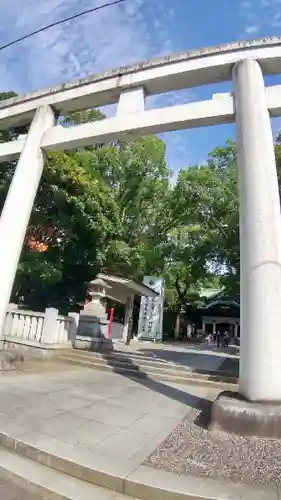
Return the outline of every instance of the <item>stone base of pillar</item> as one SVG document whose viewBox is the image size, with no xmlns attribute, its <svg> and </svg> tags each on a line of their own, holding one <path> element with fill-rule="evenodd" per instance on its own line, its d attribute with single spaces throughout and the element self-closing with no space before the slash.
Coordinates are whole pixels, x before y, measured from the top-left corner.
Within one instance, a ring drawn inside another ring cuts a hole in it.
<svg viewBox="0 0 281 500">
<path fill-rule="evenodd" d="M 91 337 L 95 337 L 100 338 L 100 337 L 107 338 L 108 334 L 108 320 L 95 316 L 85 315 L 80 315 L 77 333 L 79 335 L 83 335 Z"/>
<path fill-rule="evenodd" d="M 108 338 L 96 337 L 90 337 L 79 335 L 77 335 L 74 344 L 74 348 L 77 349 L 90 351 L 97 352 L 105 352 L 112 351 L 114 347 L 113 344 L 112 340 Z"/>
<path fill-rule="evenodd" d="M 74 346 L 76 348 L 85 349 L 95 351 L 104 351 L 112 350 L 113 346 L 112 339 L 108 337 L 108 320 L 85 314 L 80 316 L 77 334 L 75 339 Z"/>
<path fill-rule="evenodd" d="M 249 402 L 238 393 L 227 391 L 223 391 L 214 402 L 211 409 L 209 425 L 210 430 L 220 430 L 225 432 L 242 436 L 254 436 L 264 438 L 281 438 L 281 403 L 259 402 Z"/>
</svg>

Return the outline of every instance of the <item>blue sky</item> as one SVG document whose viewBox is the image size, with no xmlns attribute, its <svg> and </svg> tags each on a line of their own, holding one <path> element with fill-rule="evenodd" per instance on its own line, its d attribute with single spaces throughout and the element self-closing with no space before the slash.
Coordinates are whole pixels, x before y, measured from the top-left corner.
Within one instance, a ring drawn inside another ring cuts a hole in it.
<svg viewBox="0 0 281 500">
<path fill-rule="evenodd" d="M 1 69 L 0 90 L 12 90 L 21 93 L 56 84 L 78 77 L 165 54 L 245 39 L 250 39 L 281 34 L 281 0 L 127 0 L 127 2 L 89 15 L 57 27 L 29 39 L 0 53 L 0 65 Z M 41 26 L 63 18 L 85 9 L 101 5 L 105 0 L 18 0 L 0 0 L 0 45 Z M 165 134 L 163 137 L 167 144 L 167 158 L 169 167 L 176 173 L 179 169 L 205 160 L 209 151 L 230 137 L 235 137 L 235 127 L 227 125 Z M 223 84 L 177 92 L 148 100 L 147 106 L 156 107 L 207 99 L 215 92 L 222 92 L 231 90 L 230 84 Z M 267 84 L 281 83 L 281 78 L 267 78 Z M 273 130 L 277 131 L 281 121 L 273 121 Z"/>
</svg>

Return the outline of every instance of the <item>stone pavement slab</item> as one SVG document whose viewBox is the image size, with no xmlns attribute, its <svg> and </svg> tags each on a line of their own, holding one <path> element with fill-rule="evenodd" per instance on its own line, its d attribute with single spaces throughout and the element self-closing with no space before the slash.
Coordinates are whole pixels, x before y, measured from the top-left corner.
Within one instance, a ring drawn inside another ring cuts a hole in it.
<svg viewBox="0 0 281 500">
<path fill-rule="evenodd" d="M 118 374 L 96 372 L 86 369 L 62 372 L 35 374 L 22 374 L 18 377 L 2 378 L 0 408 L 0 422 L 11 422 L 15 426 L 19 426 L 28 432 L 33 431 L 47 438 L 54 438 L 59 442 L 90 451 L 94 454 L 110 455 L 127 461 L 143 448 L 147 448 L 152 439 L 161 434 L 162 439 L 183 419 L 193 406 L 197 406 L 198 396 L 203 398 L 207 390 L 198 388 L 194 394 L 194 388 L 183 387 L 173 384 L 165 384 L 155 381 L 134 381 Z"/>
</svg>

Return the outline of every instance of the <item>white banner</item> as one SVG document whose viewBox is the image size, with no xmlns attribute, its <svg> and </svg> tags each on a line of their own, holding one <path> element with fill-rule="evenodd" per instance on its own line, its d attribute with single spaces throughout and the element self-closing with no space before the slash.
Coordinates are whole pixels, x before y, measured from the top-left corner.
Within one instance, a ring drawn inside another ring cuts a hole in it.
<svg viewBox="0 0 281 500">
<path fill-rule="evenodd" d="M 164 296 L 164 281 L 161 277 L 148 276 L 144 276 L 143 283 L 159 293 L 159 296 L 154 298 L 150 297 L 142 296 L 140 310 L 138 328 L 138 339 L 155 340 L 163 341 L 163 318 Z"/>
</svg>

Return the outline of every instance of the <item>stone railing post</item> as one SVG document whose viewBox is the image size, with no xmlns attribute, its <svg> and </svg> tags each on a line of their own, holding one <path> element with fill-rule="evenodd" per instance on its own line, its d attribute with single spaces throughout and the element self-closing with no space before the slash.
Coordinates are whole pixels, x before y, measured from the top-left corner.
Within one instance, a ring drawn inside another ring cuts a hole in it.
<svg viewBox="0 0 281 500">
<path fill-rule="evenodd" d="M 4 336 L 8 336 L 11 335 L 12 332 L 13 316 L 11 311 L 8 311 L 6 315 L 3 327 L 3 332 L 2 332 Z"/>
<path fill-rule="evenodd" d="M 80 317 L 79 313 L 73 312 L 68 313 L 68 315 L 72 320 L 70 323 L 69 335 L 68 340 L 70 340 L 74 345 L 76 337 L 79 323 L 79 317 Z"/>
<path fill-rule="evenodd" d="M 57 328 L 58 310 L 54 308 L 46 308 L 45 313 L 44 323 L 43 326 L 41 339 L 41 343 L 46 344 L 53 344 L 57 342 Z"/>
</svg>

